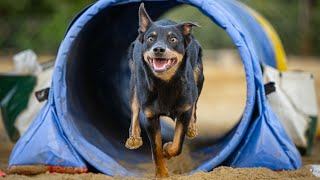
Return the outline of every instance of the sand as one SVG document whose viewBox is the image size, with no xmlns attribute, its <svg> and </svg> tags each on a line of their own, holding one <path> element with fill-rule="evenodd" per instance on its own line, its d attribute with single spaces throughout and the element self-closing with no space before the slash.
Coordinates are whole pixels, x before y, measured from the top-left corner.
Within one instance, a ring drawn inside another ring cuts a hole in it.
<svg viewBox="0 0 320 180">
<path fill-rule="evenodd" d="M 237 119 L 241 114 L 244 106 L 245 96 L 245 85 L 243 69 L 241 63 L 232 61 L 232 56 L 228 57 L 224 57 L 215 63 L 206 63 L 205 70 L 208 75 L 206 81 L 207 91 L 225 92 L 225 95 L 214 93 L 209 94 L 204 92 L 204 97 L 202 101 L 203 107 L 200 111 L 203 116 L 199 115 L 199 119 L 206 119 L 206 116 L 213 116 L 213 114 L 220 119 Z M 317 179 L 311 174 L 309 164 L 320 164 L 320 139 L 316 145 L 313 155 L 309 157 L 303 157 L 303 168 L 293 171 L 274 171 L 264 168 L 241 168 L 219 167 L 210 172 L 198 172 L 190 176 L 185 175 L 185 172 L 189 172 L 196 165 L 188 155 L 188 150 L 184 149 L 183 155 L 168 161 L 168 166 L 171 175 L 168 179 L 188 179 L 192 180 L 205 179 L 236 179 L 240 180 L 247 179 L 310 179 Z M 92 173 L 71 175 L 69 174 L 46 173 L 33 176 L 15 175 L 9 175 L 3 179 L 14 180 L 23 179 L 21 180 L 30 179 L 34 180 L 41 179 L 51 180 L 58 179 L 66 180 L 85 179 L 93 179 L 97 180 L 112 179 L 124 179 L 119 177 L 111 177 L 101 174 L 96 174 Z M 316 85 L 320 89 L 320 60 L 305 58 L 292 57 L 288 65 L 294 69 L 297 68 L 313 72 L 316 78 Z M 6 172 L 7 165 L 9 156 L 13 146 L 8 140 L 0 123 L 0 169 Z M 13 67 L 8 61 L 1 61 L 0 57 L 0 73 Z M 209 104 L 212 106 L 215 104 L 223 104 L 224 106 L 219 109 L 215 109 L 209 113 L 205 106 Z M 220 138 L 215 134 L 211 134 L 203 128 L 200 134 L 204 137 L 211 135 Z M 152 178 L 153 168 L 147 165 L 146 169 L 149 169 L 148 177 Z M 240 110 L 232 113 L 225 112 L 231 108 Z M 235 121 L 229 123 L 230 129 L 237 122 Z M 231 89 L 239 89 L 235 94 Z M 215 100 L 209 102 L 205 100 L 210 98 Z M 317 101 L 320 103 L 320 94 Z M 224 89 L 230 89 L 227 91 L 221 91 Z M 215 86 L 211 90 L 210 86 Z M 215 82 L 210 84 L 210 81 Z M 199 128 L 201 129 L 201 124 Z"/>
<path fill-rule="evenodd" d="M 314 180 L 319 179 L 312 175 L 308 167 L 304 167 L 300 169 L 293 171 L 273 171 L 269 169 L 263 168 L 237 168 L 223 167 L 219 167 L 210 172 L 197 172 L 190 176 L 186 176 L 176 175 L 168 177 L 163 180 L 181 180 L 185 179 L 192 180 L 197 180 L 202 179 L 204 180 L 209 179 L 240 180 L 244 180 L 267 179 L 265 180 L 275 179 L 284 180 L 282 179 L 299 180 Z M 131 178 L 111 177 L 101 174 L 93 174 L 93 173 L 70 175 L 71 174 L 60 174 L 54 173 L 50 174 L 46 174 L 42 174 L 33 176 L 15 175 L 10 175 L 5 178 L 0 178 L 0 179 L 13 180 L 43 180 L 41 179 L 50 180 L 88 180 L 92 179 L 97 180 L 124 179 L 151 179 L 149 178 Z"/>
</svg>

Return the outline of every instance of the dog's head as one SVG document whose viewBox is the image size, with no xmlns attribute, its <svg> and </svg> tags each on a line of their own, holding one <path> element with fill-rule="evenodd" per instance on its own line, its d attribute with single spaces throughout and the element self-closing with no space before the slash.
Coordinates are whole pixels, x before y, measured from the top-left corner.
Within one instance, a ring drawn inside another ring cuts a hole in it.
<svg viewBox="0 0 320 180">
<path fill-rule="evenodd" d="M 186 49 L 192 40 L 192 27 L 195 26 L 199 27 L 199 25 L 191 22 L 177 23 L 167 20 L 162 20 L 155 22 L 152 21 L 146 11 L 142 2 L 139 9 L 139 35 L 138 39 L 142 44 L 143 59 L 148 66 L 152 71 L 154 75 L 161 79 L 165 80 L 169 80 L 175 73 L 178 68 L 181 64 L 184 59 Z"/>
</svg>

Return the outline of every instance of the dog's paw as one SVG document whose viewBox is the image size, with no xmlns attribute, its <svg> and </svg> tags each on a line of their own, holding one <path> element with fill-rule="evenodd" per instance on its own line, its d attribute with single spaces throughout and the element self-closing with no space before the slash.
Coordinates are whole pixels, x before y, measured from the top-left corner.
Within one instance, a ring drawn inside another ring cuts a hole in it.
<svg viewBox="0 0 320 180">
<path fill-rule="evenodd" d="M 170 152 L 170 149 L 172 145 L 172 142 L 168 142 L 164 144 L 163 147 L 163 154 L 166 159 L 170 159 L 172 156 Z"/>
<path fill-rule="evenodd" d="M 186 133 L 187 138 L 191 139 L 195 138 L 198 134 L 196 129 L 194 128 L 189 127 Z"/>
<path fill-rule="evenodd" d="M 141 137 L 134 137 L 132 136 L 128 138 L 125 144 L 125 146 L 129 149 L 136 149 L 143 145 L 143 142 Z"/>
<path fill-rule="evenodd" d="M 169 177 L 169 174 L 167 168 L 164 168 L 166 169 L 162 172 L 156 172 L 156 173 L 155 175 L 156 179 L 161 178 L 165 178 Z"/>
</svg>

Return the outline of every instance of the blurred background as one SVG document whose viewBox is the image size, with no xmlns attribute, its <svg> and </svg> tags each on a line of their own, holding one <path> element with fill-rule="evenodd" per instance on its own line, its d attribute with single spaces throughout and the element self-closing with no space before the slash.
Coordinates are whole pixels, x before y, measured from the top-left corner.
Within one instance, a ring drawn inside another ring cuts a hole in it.
<svg viewBox="0 0 320 180">
<path fill-rule="evenodd" d="M 179 21 L 196 21 L 203 27 L 194 29 L 194 34 L 200 42 L 205 50 L 204 54 L 206 79 L 205 87 L 200 99 L 199 113 L 202 120 L 215 118 L 214 119 L 223 123 L 220 125 L 226 126 L 226 121 L 230 122 L 228 129 L 232 128 L 238 121 L 242 114 L 246 101 L 246 89 L 245 74 L 234 44 L 224 31 L 218 27 L 207 17 L 195 8 L 187 5 L 183 5 L 167 12 L 161 17 Z M 13 55 L 25 49 L 32 49 L 38 56 L 38 61 L 44 62 L 54 58 L 68 26 L 74 17 L 84 8 L 90 4 L 96 2 L 96 0 L 6 0 L 0 0 L 0 73 L 5 72 L 10 72 L 14 69 L 12 59 Z M 319 92 L 320 84 L 320 37 L 318 34 L 320 31 L 320 0 L 241 0 L 254 9 L 266 18 L 274 27 L 281 39 L 288 57 L 288 63 L 289 69 L 298 69 L 310 72 L 314 74 L 316 81 L 316 87 Z M 6 134 L 0 118 L 0 169 L 4 169 L 7 165 L 9 155 L 13 146 L 11 142 L 5 145 L 1 145 L 5 140 L 9 142 L 8 137 L 4 137 Z M 305 157 L 304 164 L 316 163 L 320 163 L 320 147 L 315 155 L 310 157 Z M 221 128 L 217 124 L 214 125 L 217 138 Z M 11 138 L 15 140 L 20 136 L 13 132 Z M 320 137 L 320 123 L 318 123 L 318 137 Z M 318 94 L 317 102 L 320 103 L 319 93 Z M 206 134 L 206 130 L 202 130 L 202 135 Z M 320 146 L 319 140 L 316 147 Z M 318 116 L 320 110 L 318 105 Z M 211 127 L 209 134 L 213 131 Z M 25 91 L 25 86 L 21 88 Z M 214 60 L 209 62 L 205 60 Z M 16 112 L 14 119 L 18 114 Z M 202 124 L 204 127 L 208 124 Z M 235 121 L 227 121 L 233 119 Z M 31 85 L 32 89 L 34 84 Z"/>
<path fill-rule="evenodd" d="M 49 0 L 19 0 L 19 2 L 12 0 L 0 0 L 0 72 L 11 72 L 14 68 L 13 55 L 25 49 L 31 49 L 38 55 L 37 60 L 42 63 L 54 59 L 67 28 L 72 19 L 83 9 L 90 4 L 95 2 L 95 0 L 59 0 L 55 1 Z M 245 74 L 239 57 L 234 44 L 222 28 L 221 29 L 197 9 L 188 5 L 183 5 L 172 9 L 163 14 L 161 18 L 168 18 L 179 22 L 186 21 L 194 21 L 199 23 L 203 27 L 199 28 L 194 28 L 194 34 L 200 42 L 205 50 L 204 59 L 208 64 L 205 70 L 207 81 L 204 95 L 206 99 L 211 99 L 216 102 L 225 102 L 224 106 L 218 106 L 212 102 L 208 103 L 203 103 L 202 114 L 208 118 L 212 117 L 213 114 L 219 117 L 218 119 L 235 119 L 232 124 L 237 123 L 238 117 L 240 117 L 244 108 L 246 99 L 245 84 Z M 288 56 L 289 65 L 289 69 L 298 69 L 308 71 L 314 74 L 316 78 L 316 86 L 320 88 L 320 82 L 318 77 L 320 77 L 320 37 L 317 32 L 320 32 L 320 0 L 241 0 L 254 9 L 267 19 L 273 26 L 279 35 Z M 225 79 L 229 76 L 236 79 L 230 81 L 229 86 L 215 85 L 221 81 L 226 83 Z M 233 113 L 225 113 L 224 109 L 230 109 L 234 109 Z M 320 137 L 320 127 L 318 122 L 318 133 Z M 230 101 L 226 102 L 225 97 L 229 97 Z M 230 94 L 222 96 L 222 92 Z M 232 89 L 241 89 L 241 91 L 235 91 Z M 209 82 L 211 77 L 213 83 Z M 48 84 L 50 80 L 46 80 Z"/>
<path fill-rule="evenodd" d="M 23 49 L 31 48 L 36 52 L 42 54 L 55 54 L 57 50 L 69 23 L 76 14 L 82 9 L 89 4 L 95 2 L 94 0 L 59 0 L 55 1 L 49 0 L 19 0 L 19 4 L 14 0 L 0 0 L 0 55 L 6 55 L 15 53 Z M 316 0 L 241 0 L 255 9 L 271 22 L 274 27 L 279 34 L 287 53 L 295 55 L 320 56 L 320 36 L 316 34 L 320 31 L 320 1 Z M 233 47 L 233 44 L 223 31 L 214 25 L 208 18 L 192 7 L 188 6 L 184 6 L 170 11 L 164 16 L 173 17 L 177 20 L 184 19 L 194 19 L 202 25 L 201 32 L 196 30 L 196 36 L 200 41 L 205 49 L 217 49 Z"/>
</svg>

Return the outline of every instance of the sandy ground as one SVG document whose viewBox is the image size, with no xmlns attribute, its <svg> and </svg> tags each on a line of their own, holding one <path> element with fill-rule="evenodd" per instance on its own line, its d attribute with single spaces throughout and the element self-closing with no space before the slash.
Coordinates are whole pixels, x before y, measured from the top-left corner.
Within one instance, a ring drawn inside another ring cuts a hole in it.
<svg viewBox="0 0 320 180">
<path fill-rule="evenodd" d="M 205 59 L 214 59 L 217 61 L 206 61 L 205 66 L 205 72 L 206 80 L 203 92 L 200 99 L 198 112 L 199 120 L 198 128 L 199 128 L 200 137 L 205 138 L 209 136 L 218 138 L 229 131 L 238 121 L 245 106 L 246 88 L 243 67 L 237 56 L 232 53 L 219 52 L 214 55 L 205 55 Z M 309 164 L 320 164 L 320 141 L 317 142 L 314 153 L 309 157 L 303 157 L 304 168 L 294 171 L 273 171 L 263 168 L 238 168 L 220 167 L 215 169 L 211 172 L 200 172 L 196 173 L 191 176 L 175 175 L 167 179 L 258 179 L 315 179 L 310 172 Z M 100 174 L 89 173 L 78 175 L 56 174 L 42 174 L 34 176 L 8 175 L 5 179 L 10 179 L 14 180 L 21 179 L 49 179 L 47 180 L 59 179 L 123 179 L 119 177 L 110 177 Z M 289 66 L 290 69 L 298 69 L 311 72 L 315 75 L 317 88 L 320 89 L 320 59 L 312 58 L 290 57 Z M 0 120 L 0 169 L 6 172 L 8 160 L 13 144 L 8 141 Z M 4 72 L 13 69 L 8 57 L 6 58 L 0 58 L 0 72 Z M 180 166 L 184 169 L 184 165 L 180 164 L 182 158 L 184 163 L 193 162 L 187 157 L 180 157 L 180 159 L 172 160 L 168 166 Z M 208 131 L 205 127 L 209 124 L 211 131 Z M 318 95 L 318 104 L 320 104 L 320 98 Z"/>
</svg>

